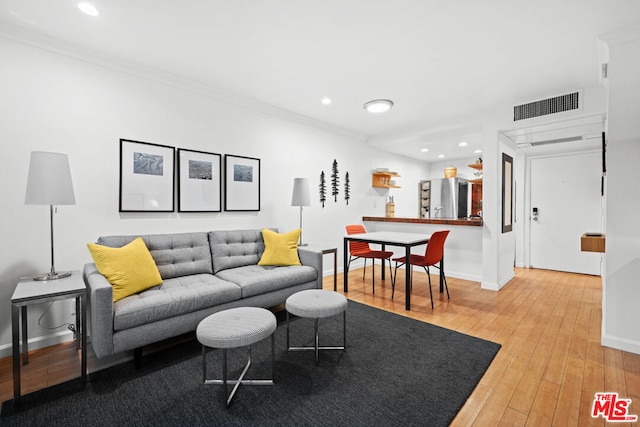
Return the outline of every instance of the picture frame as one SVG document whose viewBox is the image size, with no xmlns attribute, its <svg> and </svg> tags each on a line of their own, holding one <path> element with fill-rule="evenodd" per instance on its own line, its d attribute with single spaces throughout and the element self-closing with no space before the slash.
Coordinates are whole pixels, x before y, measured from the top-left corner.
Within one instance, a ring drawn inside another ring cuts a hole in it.
<svg viewBox="0 0 640 427">
<path fill-rule="evenodd" d="M 222 191 L 221 174 L 221 154 L 177 148 L 178 179 L 178 212 L 221 212 L 221 195 Z"/>
<path fill-rule="evenodd" d="M 512 232 L 513 227 L 513 158 L 505 153 L 502 153 L 502 233 Z"/>
<path fill-rule="evenodd" d="M 260 159 L 257 158 L 225 154 L 225 211 L 260 211 Z"/>
<path fill-rule="evenodd" d="M 125 139 L 120 139 L 120 173 L 119 196 L 119 212 L 173 212 L 175 208 L 174 202 L 175 198 L 175 147 Z"/>
</svg>

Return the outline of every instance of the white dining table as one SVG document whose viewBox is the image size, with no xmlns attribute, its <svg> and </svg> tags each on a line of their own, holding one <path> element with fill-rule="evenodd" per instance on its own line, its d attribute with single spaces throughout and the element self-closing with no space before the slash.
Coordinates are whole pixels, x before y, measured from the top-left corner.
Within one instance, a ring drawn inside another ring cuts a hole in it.
<svg viewBox="0 0 640 427">
<path fill-rule="evenodd" d="M 348 273 L 349 241 L 356 241 L 382 245 L 383 252 L 387 245 L 392 246 L 396 246 L 405 248 L 405 256 L 407 260 L 410 258 L 411 248 L 425 244 L 429 241 L 431 234 L 380 231 L 358 234 L 346 235 L 344 238 L 344 292 L 348 293 Z M 405 291 L 406 299 L 405 306 L 406 310 L 411 310 L 411 270 L 412 266 L 408 261 L 405 265 L 406 270 L 405 279 Z M 442 292 L 443 282 L 442 270 L 443 265 L 443 261 L 440 262 L 440 292 Z M 384 260 L 382 260 L 382 279 L 385 278 Z"/>
</svg>

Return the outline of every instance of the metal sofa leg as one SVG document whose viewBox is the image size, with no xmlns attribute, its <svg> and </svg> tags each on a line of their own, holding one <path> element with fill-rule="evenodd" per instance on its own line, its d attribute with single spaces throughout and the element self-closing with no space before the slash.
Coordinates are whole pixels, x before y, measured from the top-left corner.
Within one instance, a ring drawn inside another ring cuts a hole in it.
<svg viewBox="0 0 640 427">
<path fill-rule="evenodd" d="M 142 366 L 143 347 L 139 347 L 134 349 L 134 362 L 136 369 L 140 369 Z"/>
</svg>

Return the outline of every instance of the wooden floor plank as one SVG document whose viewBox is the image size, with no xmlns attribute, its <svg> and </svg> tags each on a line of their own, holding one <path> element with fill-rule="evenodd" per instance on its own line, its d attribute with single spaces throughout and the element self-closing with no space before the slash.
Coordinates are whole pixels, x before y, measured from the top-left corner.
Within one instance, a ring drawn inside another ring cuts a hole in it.
<svg viewBox="0 0 640 427">
<path fill-rule="evenodd" d="M 510 408 L 507 408 L 498 426 L 511 427 L 525 426 L 527 421 L 527 415 Z"/>
<path fill-rule="evenodd" d="M 566 364 L 566 369 L 563 376 L 561 384 L 553 420 L 553 425 L 570 426 L 579 426 L 582 384 L 584 369 L 584 359 L 569 357 Z"/>
<path fill-rule="evenodd" d="M 534 427 L 545 426 L 551 426 L 554 415 L 555 415 L 557 399 L 560 386 L 553 382 L 542 380 L 539 385 L 531 411 L 529 412 L 526 425 Z"/>
</svg>

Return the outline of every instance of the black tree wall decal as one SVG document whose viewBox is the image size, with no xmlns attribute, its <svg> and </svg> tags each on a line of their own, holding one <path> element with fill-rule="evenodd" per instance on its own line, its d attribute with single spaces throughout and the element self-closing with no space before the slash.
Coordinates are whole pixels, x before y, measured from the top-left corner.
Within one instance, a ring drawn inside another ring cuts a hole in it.
<svg viewBox="0 0 640 427">
<path fill-rule="evenodd" d="M 325 174 L 323 170 L 320 175 L 320 183 L 319 188 L 320 202 L 322 203 L 322 207 L 324 208 L 324 204 L 326 200 L 326 187 Z"/>
<path fill-rule="evenodd" d="M 344 197 L 347 205 L 348 205 L 350 197 L 350 183 L 349 174 L 347 171 L 345 175 L 344 192 Z"/>
<path fill-rule="evenodd" d="M 332 194 L 334 197 L 334 202 L 337 202 L 337 195 L 339 194 L 338 185 L 339 187 L 338 165 L 337 161 L 334 159 L 332 167 L 331 183 L 332 185 Z"/>
</svg>

